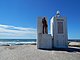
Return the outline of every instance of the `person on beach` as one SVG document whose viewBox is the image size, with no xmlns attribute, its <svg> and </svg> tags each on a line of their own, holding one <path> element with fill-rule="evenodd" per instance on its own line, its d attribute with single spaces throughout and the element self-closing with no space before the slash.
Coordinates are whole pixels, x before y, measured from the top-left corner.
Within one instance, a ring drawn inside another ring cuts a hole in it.
<svg viewBox="0 0 80 60">
<path fill-rule="evenodd" d="M 45 16 L 42 20 L 43 28 L 42 32 L 43 30 L 43 35 L 44 33 L 48 34 L 47 26 L 48 28 L 47 22 L 45 18 Z"/>
</svg>

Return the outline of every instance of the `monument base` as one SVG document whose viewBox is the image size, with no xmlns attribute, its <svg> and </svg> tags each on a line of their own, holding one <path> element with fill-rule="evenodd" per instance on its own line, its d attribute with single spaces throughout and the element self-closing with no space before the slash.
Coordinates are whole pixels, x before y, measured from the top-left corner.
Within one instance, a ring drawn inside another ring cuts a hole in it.
<svg viewBox="0 0 80 60">
<path fill-rule="evenodd" d="M 52 38 L 50 34 L 38 34 L 39 38 L 38 36 L 37 47 L 37 48 L 42 49 L 52 49 Z"/>
</svg>

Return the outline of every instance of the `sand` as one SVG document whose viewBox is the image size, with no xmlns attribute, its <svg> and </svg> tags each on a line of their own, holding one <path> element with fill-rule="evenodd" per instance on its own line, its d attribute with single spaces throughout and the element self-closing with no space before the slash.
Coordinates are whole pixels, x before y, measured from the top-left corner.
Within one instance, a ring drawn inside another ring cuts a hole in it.
<svg viewBox="0 0 80 60">
<path fill-rule="evenodd" d="M 72 52 L 64 51 L 50 50 L 44 50 L 38 49 L 37 50 L 36 45 L 19 45 L 17 46 L 0 46 L 0 60 L 80 60 L 80 52 L 77 51 L 73 52 L 75 51 Z"/>
</svg>

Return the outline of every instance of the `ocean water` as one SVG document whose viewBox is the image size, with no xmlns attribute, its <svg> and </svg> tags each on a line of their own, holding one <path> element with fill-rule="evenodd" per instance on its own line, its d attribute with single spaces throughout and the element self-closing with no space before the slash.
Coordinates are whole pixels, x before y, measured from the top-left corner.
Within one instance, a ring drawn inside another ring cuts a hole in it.
<svg viewBox="0 0 80 60">
<path fill-rule="evenodd" d="M 34 44 L 35 43 L 36 45 L 36 39 L 0 39 L 0 46 L 6 45 L 5 46 L 9 45 L 9 46 L 13 45 L 17 45 L 30 44 Z"/>
</svg>

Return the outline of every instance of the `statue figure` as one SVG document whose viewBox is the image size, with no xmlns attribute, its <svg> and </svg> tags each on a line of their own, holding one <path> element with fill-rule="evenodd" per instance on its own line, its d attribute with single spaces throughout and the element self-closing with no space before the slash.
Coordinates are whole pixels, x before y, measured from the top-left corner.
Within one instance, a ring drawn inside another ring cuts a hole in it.
<svg viewBox="0 0 80 60">
<path fill-rule="evenodd" d="M 43 28 L 42 32 L 43 30 L 43 35 L 44 33 L 48 34 L 47 26 L 48 28 L 47 22 L 45 18 L 45 16 L 42 20 Z"/>
</svg>

